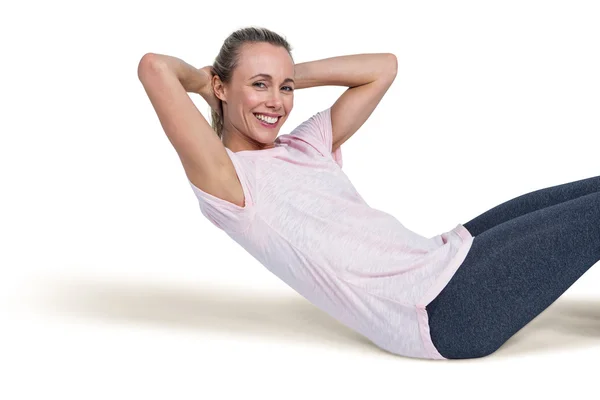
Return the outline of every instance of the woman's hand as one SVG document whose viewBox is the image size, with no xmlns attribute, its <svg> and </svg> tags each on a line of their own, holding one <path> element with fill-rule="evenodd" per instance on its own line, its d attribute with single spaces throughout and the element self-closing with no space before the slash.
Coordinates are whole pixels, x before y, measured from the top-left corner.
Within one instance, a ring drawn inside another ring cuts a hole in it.
<svg viewBox="0 0 600 400">
<path fill-rule="evenodd" d="M 211 65 L 209 65 L 199 69 L 207 77 L 205 80 L 206 84 L 203 85 L 199 91 L 199 93 L 205 100 L 209 104 L 211 108 L 220 114 L 220 100 L 215 96 L 212 84 L 212 77 L 214 76 L 214 72 Z"/>
</svg>

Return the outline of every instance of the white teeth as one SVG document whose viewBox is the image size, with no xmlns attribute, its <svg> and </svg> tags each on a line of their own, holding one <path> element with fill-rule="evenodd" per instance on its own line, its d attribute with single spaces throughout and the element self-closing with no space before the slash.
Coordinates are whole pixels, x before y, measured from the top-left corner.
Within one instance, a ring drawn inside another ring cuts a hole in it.
<svg viewBox="0 0 600 400">
<path fill-rule="evenodd" d="M 258 119 L 262 120 L 271 124 L 273 124 L 277 122 L 278 118 L 275 118 L 266 116 L 259 114 L 254 114 Z"/>
</svg>

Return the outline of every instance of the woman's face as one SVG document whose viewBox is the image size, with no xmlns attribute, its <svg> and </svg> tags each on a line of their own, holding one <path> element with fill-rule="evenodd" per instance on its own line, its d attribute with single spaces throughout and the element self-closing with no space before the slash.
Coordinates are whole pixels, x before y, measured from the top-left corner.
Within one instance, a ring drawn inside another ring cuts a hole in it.
<svg viewBox="0 0 600 400">
<path fill-rule="evenodd" d="M 285 48 L 267 43 L 254 43 L 243 45 L 238 65 L 233 74 L 231 83 L 223 88 L 223 94 L 219 96 L 223 101 L 224 124 L 223 129 L 223 141 L 231 143 L 237 150 L 258 150 L 272 147 L 280 129 L 293 108 L 294 91 L 294 64 L 290 56 Z M 277 120 L 274 126 L 266 126 L 254 114 L 271 114 L 276 116 Z M 259 75 L 264 74 L 271 76 Z"/>
</svg>

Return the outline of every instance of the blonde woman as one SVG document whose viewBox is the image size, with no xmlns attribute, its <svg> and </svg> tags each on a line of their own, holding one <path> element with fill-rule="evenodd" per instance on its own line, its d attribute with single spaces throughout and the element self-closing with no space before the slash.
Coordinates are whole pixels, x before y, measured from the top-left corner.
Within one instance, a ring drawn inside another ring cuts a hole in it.
<svg viewBox="0 0 600 400">
<path fill-rule="evenodd" d="M 462 359 L 488 356 L 553 302 L 600 258 L 600 176 L 543 189 L 514 198 L 451 230 L 428 239 L 406 228 L 394 216 L 368 206 L 343 171 L 341 146 L 364 124 L 395 79 L 398 60 L 390 53 L 341 56 L 295 64 L 287 40 L 268 29 L 251 27 L 235 31 L 226 39 L 213 65 L 198 69 L 175 57 L 151 53 L 142 57 L 137 72 L 165 132 L 177 152 L 204 216 L 227 234 L 280 279 L 319 308 L 389 352 L 410 357 L 436 359 Z M 349 87 L 332 106 L 311 116 L 288 134 L 277 135 L 293 109 L 294 90 L 325 85 L 337 85 Z M 211 105 L 211 126 L 186 93 L 198 93 Z"/>
</svg>

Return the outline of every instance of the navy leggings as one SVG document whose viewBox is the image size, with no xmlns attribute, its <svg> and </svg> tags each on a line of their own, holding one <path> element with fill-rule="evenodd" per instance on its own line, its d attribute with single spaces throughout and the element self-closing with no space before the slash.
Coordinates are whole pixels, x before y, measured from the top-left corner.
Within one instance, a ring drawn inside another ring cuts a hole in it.
<svg viewBox="0 0 600 400">
<path fill-rule="evenodd" d="M 600 176 L 533 191 L 500 204 L 463 225 L 474 237 L 471 249 L 453 277 L 437 297 L 426 306 L 432 341 L 440 354 L 448 359 L 480 358 L 492 354 L 518 331 L 548 307 L 591 267 L 600 260 Z"/>
</svg>

